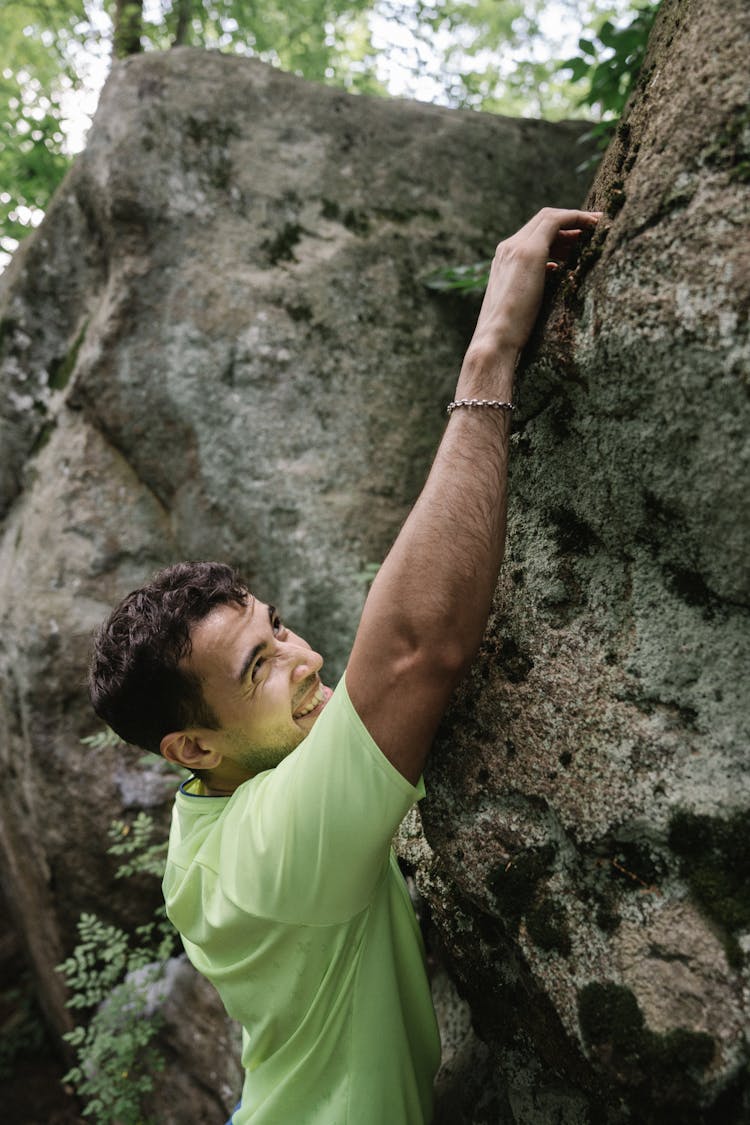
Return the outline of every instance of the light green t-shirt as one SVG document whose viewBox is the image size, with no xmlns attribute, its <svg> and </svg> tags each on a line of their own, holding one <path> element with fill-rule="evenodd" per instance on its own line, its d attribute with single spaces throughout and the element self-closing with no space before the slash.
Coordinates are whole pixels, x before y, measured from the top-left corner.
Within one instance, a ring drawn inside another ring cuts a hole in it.
<svg viewBox="0 0 750 1125">
<path fill-rule="evenodd" d="M 414 788 L 381 753 L 353 708 L 343 678 L 306 739 L 276 767 L 242 784 L 228 799 L 195 795 L 200 783 L 187 782 L 176 797 L 163 889 L 169 917 L 180 932 L 190 961 L 216 986 L 229 1015 L 243 1025 L 243 1065 L 246 1070 L 241 1109 L 233 1116 L 237 1125 L 425 1125 L 431 1120 L 433 1079 L 439 1063 L 439 1038 L 426 974 L 422 940 L 408 893 L 390 846 L 392 834 L 411 805 L 424 794 L 423 783 Z"/>
</svg>

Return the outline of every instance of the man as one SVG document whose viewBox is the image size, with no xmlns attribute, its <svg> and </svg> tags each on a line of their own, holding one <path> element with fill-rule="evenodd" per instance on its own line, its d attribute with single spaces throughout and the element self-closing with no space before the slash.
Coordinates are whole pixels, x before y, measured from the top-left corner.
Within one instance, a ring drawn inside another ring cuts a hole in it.
<svg viewBox="0 0 750 1125">
<path fill-rule="evenodd" d="M 191 770 L 176 799 L 164 885 L 167 910 L 194 965 L 217 987 L 228 1012 L 243 1025 L 244 1089 L 233 1125 L 422 1125 L 432 1119 L 432 1081 L 439 1062 L 439 1043 L 416 919 L 390 847 L 391 836 L 408 808 L 424 794 L 421 774 L 439 720 L 481 640 L 503 552 L 509 423 L 515 364 L 537 317 L 547 269 L 567 258 L 583 230 L 594 228 L 599 213 L 545 209 L 497 248 L 477 327 L 463 363 L 447 427 L 425 486 L 371 587 L 344 677 L 333 693 L 319 678 L 323 659 L 284 624 L 274 607 L 258 602 L 231 569 L 215 563 L 179 564 L 124 600 L 98 634 L 92 666 L 91 691 L 95 710 L 124 738 Z"/>
</svg>

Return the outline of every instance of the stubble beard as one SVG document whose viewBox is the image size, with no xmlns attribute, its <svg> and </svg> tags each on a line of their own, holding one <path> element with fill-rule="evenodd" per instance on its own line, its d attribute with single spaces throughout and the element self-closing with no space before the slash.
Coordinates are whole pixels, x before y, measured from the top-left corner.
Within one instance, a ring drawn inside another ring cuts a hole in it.
<svg viewBox="0 0 750 1125">
<path fill-rule="evenodd" d="M 305 734 L 300 730 L 298 739 L 290 738 L 272 746 L 252 747 L 244 745 L 238 750 L 237 761 L 251 776 L 274 768 L 295 749 L 303 741 Z"/>
</svg>

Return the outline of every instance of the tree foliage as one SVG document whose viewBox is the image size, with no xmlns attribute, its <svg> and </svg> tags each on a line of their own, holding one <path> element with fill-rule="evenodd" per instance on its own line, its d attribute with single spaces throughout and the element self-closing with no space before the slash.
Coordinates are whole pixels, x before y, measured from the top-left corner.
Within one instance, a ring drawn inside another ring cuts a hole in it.
<svg viewBox="0 0 750 1125">
<path fill-rule="evenodd" d="M 610 19 L 605 20 L 590 38 L 581 37 L 578 41 L 578 54 L 562 64 L 560 69 L 570 72 L 573 82 L 585 84 L 579 103 L 598 109 L 601 114 L 616 117 L 621 115 L 644 61 L 648 39 L 660 1 L 645 3 L 636 9 L 632 19 L 623 27 L 616 27 Z"/>
<path fill-rule="evenodd" d="M 5 240 L 22 238 L 36 212 L 41 212 L 70 162 L 64 150 L 64 136 L 61 126 L 64 95 L 73 87 L 76 76 L 69 48 L 74 36 L 77 4 L 72 0 L 58 0 L 47 10 L 11 0 L 0 10 L 0 33 L 7 62 L 0 73 L 0 229 Z"/>
<path fill-rule="evenodd" d="M 561 64 L 560 70 L 570 73 L 571 80 L 584 88 L 577 104 L 592 108 L 599 120 L 593 127 L 592 134 L 599 139 L 600 150 L 606 147 L 617 121 L 622 114 L 641 70 L 645 57 L 648 40 L 661 0 L 637 7 L 630 21 L 624 27 L 617 27 L 608 18 L 590 38 L 581 37 L 578 41 L 578 54 Z"/>
<path fill-rule="evenodd" d="M 559 74 L 554 61 L 556 40 L 564 38 L 569 24 L 583 28 L 600 3 L 584 0 L 558 0 L 554 6 L 558 19 L 554 32 L 547 17 L 551 6 L 548 0 L 425 0 L 387 0 L 381 6 L 393 21 L 409 28 L 415 40 L 424 46 L 422 70 L 432 69 L 436 88 L 441 90 L 441 100 L 456 107 L 551 118 L 568 115 L 574 108 L 568 81 Z"/>
</svg>

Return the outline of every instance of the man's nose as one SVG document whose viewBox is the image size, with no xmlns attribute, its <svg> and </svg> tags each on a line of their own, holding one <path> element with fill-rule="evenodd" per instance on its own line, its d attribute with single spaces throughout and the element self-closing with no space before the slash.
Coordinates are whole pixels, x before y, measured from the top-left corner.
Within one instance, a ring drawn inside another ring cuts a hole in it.
<svg viewBox="0 0 750 1125">
<path fill-rule="evenodd" d="M 294 645 L 289 655 L 292 662 L 292 683 L 299 683 L 310 676 L 318 673 L 323 664 L 323 657 L 306 645 Z"/>
</svg>

